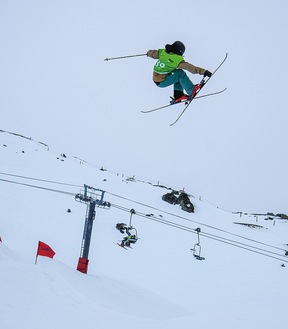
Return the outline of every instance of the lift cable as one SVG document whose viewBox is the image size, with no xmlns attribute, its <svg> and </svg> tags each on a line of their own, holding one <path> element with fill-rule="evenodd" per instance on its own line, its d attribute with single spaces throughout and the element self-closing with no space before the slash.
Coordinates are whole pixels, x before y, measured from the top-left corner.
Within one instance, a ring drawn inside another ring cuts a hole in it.
<svg viewBox="0 0 288 329">
<path fill-rule="evenodd" d="M 288 260 L 287 259 L 279 258 L 279 257 L 284 257 L 283 255 L 264 249 L 253 246 L 243 243 L 232 240 L 208 233 L 201 231 L 202 236 L 206 236 L 205 237 L 216 241 L 221 242 L 240 248 L 256 253 L 285 262 L 288 262 Z M 135 215 L 160 223 L 179 229 L 185 231 L 195 234 L 198 234 L 196 230 L 189 227 L 172 222 L 163 219 L 157 218 L 153 215 L 148 215 L 143 213 L 137 212 L 136 211 Z M 115 204 L 111 204 L 111 206 L 127 212 L 131 210 Z M 280 256 L 278 257 L 274 257 L 276 256 Z"/>
<path fill-rule="evenodd" d="M 9 180 L 1 179 L 0 180 L 1 181 L 9 183 L 16 184 L 33 188 L 44 190 L 52 192 L 54 192 L 68 195 L 75 196 L 75 193 L 63 191 L 49 188 L 39 186 L 35 185 L 34 185 L 23 183 L 13 181 Z"/>
<path fill-rule="evenodd" d="M 249 238 L 221 229 L 211 225 L 205 224 L 201 222 L 186 218 L 182 216 L 165 211 L 160 209 L 141 202 L 137 201 L 106 191 L 105 193 L 121 199 L 129 201 L 139 205 L 144 206 L 150 209 L 156 210 L 162 213 L 190 222 L 206 227 L 237 237 L 241 238 L 245 240 L 253 242 L 279 250 L 286 252 L 286 249 L 274 246 Z M 5 175 L 15 177 L 32 180 L 50 183 L 69 186 L 81 188 L 82 186 L 55 181 L 34 178 L 12 174 L 0 172 L 1 175 Z M 18 183 L 18 184 L 36 188 L 48 190 L 70 195 L 76 195 L 73 193 L 67 192 L 63 192 L 53 189 L 43 188 L 36 186 L 22 183 Z M 1 180 L 7 182 L 16 183 L 16 182 L 5 180 Z"/>
<path fill-rule="evenodd" d="M 230 231 L 225 230 L 197 221 L 186 218 L 182 216 L 171 213 L 149 205 L 133 200 L 124 197 L 108 192 L 106 192 L 106 193 L 125 200 L 144 206 L 150 209 L 156 210 L 160 212 L 180 219 L 206 227 L 237 237 L 241 238 L 245 240 L 261 244 L 265 246 L 266 246 L 277 249 L 277 250 L 286 251 L 286 249 L 274 246 L 249 238 L 233 233 L 229 232 Z"/>
<path fill-rule="evenodd" d="M 272 256 L 265 254 L 265 253 L 249 249 L 248 247 L 252 248 L 279 256 L 283 256 L 282 255 L 263 249 L 255 247 L 242 243 L 229 239 L 220 237 L 209 233 L 201 232 L 202 235 L 208 238 L 234 246 L 244 249 L 283 261 L 288 262 L 288 261 Z M 186 226 L 178 224 L 173 222 L 158 218 L 153 215 L 148 215 L 144 213 L 135 212 L 138 216 L 167 225 L 186 231 L 196 234 L 195 230 Z M 233 235 L 235 234 L 226 231 L 221 229 L 216 228 L 212 226 L 201 223 L 167 212 L 140 202 L 135 201 L 107 192 L 112 195 L 119 197 L 152 209 L 157 210 L 161 212 L 166 213 L 172 216 L 186 220 L 190 222 L 196 223 Z M 20 185 L 44 190 L 68 195 L 75 196 L 75 193 L 53 189 L 39 186 L 30 184 L 22 183 L 4 179 L 0 179 L 0 181 L 16 184 Z M 286 251 L 285 249 L 281 249 L 261 242 L 236 235 L 238 238 L 239 237 L 245 239 L 264 245 L 284 251 Z M 111 207 L 112 206 L 121 210 L 131 212 L 131 209 L 116 205 L 111 203 Z"/>
<path fill-rule="evenodd" d="M 25 179 L 37 181 L 50 183 L 55 184 L 69 186 L 76 187 L 80 188 L 84 186 L 82 185 L 78 185 L 67 183 L 60 182 L 56 181 L 42 179 L 30 177 L 19 175 L 12 174 L 0 172 L 0 175 L 3 175 L 13 177 Z"/>
</svg>

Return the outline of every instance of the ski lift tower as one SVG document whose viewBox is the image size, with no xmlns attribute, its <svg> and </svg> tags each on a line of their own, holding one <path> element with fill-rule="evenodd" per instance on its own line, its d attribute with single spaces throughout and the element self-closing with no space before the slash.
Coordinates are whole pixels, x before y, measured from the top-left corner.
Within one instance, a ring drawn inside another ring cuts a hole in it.
<svg viewBox="0 0 288 329">
<path fill-rule="evenodd" d="M 112 205 L 110 203 L 103 200 L 105 191 L 91 187 L 87 185 L 84 185 L 84 190 L 80 193 L 75 196 L 75 200 L 79 202 L 87 204 L 87 206 L 83 236 L 80 255 L 77 267 L 77 270 L 83 273 L 87 274 L 89 261 L 88 257 L 89 253 L 93 222 L 95 218 L 96 214 L 96 207 L 109 209 Z"/>
</svg>

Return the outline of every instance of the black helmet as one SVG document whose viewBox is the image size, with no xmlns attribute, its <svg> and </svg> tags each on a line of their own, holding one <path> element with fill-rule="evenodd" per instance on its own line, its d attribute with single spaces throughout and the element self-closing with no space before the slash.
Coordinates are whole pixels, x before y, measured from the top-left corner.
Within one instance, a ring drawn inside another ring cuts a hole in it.
<svg viewBox="0 0 288 329">
<path fill-rule="evenodd" d="M 180 41 L 176 41 L 171 45 L 167 44 L 165 47 L 165 49 L 168 53 L 173 52 L 171 53 L 177 54 L 182 56 L 184 54 L 185 50 L 185 45 Z"/>
</svg>

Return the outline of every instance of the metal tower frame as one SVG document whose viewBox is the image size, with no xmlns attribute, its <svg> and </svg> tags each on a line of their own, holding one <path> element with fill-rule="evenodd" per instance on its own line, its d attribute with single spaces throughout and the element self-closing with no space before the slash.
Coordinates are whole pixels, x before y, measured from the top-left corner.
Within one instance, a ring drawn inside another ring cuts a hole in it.
<svg viewBox="0 0 288 329">
<path fill-rule="evenodd" d="M 75 200 L 81 203 L 87 204 L 83 236 L 81 246 L 80 256 L 78 261 L 77 270 L 83 273 L 87 274 L 88 268 L 89 258 L 88 260 L 91 239 L 93 224 L 93 222 L 96 216 L 96 207 L 109 209 L 112 205 L 108 202 L 104 201 L 104 197 L 105 191 L 98 189 L 94 188 L 84 184 L 84 190 L 75 196 Z"/>
</svg>

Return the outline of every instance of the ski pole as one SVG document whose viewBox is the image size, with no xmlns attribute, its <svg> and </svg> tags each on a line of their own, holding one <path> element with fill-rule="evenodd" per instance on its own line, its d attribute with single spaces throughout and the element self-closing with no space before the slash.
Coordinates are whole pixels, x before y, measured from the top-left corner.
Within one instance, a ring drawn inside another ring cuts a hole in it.
<svg viewBox="0 0 288 329">
<path fill-rule="evenodd" d="M 114 60 L 119 59 L 129 58 L 143 56 L 147 56 L 147 53 L 143 54 L 131 55 L 118 57 L 110 58 L 105 58 L 104 61 Z"/>
</svg>

